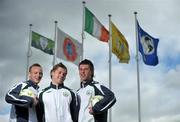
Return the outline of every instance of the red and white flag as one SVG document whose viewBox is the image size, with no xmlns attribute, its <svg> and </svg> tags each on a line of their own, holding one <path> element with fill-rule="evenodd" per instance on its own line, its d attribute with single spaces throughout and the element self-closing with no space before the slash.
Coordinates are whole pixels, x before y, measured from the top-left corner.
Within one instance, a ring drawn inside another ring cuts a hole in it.
<svg viewBox="0 0 180 122">
<path fill-rule="evenodd" d="M 73 63 L 77 65 L 79 64 L 81 56 L 82 56 L 82 44 L 78 42 L 78 41 L 74 39 L 64 32 L 58 28 L 57 31 L 58 29 L 57 34 L 57 45 L 56 56 L 61 59 L 72 62 Z"/>
</svg>

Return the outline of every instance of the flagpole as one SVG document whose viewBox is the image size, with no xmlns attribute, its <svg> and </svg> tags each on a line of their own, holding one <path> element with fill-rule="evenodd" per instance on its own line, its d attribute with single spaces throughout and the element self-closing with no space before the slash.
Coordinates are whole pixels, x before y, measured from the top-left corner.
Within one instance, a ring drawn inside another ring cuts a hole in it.
<svg viewBox="0 0 180 122">
<path fill-rule="evenodd" d="M 30 52 L 31 54 L 30 49 L 32 36 L 32 29 L 31 31 L 32 27 L 32 24 L 29 24 L 29 40 L 28 45 L 27 58 L 26 71 L 26 80 L 28 80 L 28 74 L 29 70 L 28 72 L 29 66 L 29 59 L 31 56 Z"/>
<path fill-rule="evenodd" d="M 84 38 L 85 40 L 84 32 L 84 28 L 85 24 L 84 26 L 85 22 L 85 6 L 86 2 L 85 1 L 81 2 L 83 3 L 83 13 L 82 24 L 83 22 L 82 26 L 83 24 L 82 29 L 82 36 L 81 34 L 82 38 L 82 55 L 81 60 L 83 60 L 84 56 Z"/>
<path fill-rule="evenodd" d="M 111 91 L 111 62 L 112 52 L 111 54 L 112 48 L 112 38 L 111 34 L 112 36 L 111 25 L 111 14 L 107 15 L 109 16 L 109 88 Z M 113 121 L 112 120 L 112 111 L 110 107 L 109 112 L 109 122 Z"/>
<path fill-rule="evenodd" d="M 139 56 L 138 52 L 139 48 L 138 39 L 138 32 L 137 28 L 138 30 L 137 25 L 137 12 L 134 12 L 135 18 L 135 25 L 136 39 L 136 55 L 137 69 L 137 83 L 138 97 L 138 122 L 141 122 L 141 104 L 140 89 L 140 85 L 139 70 Z"/>
<path fill-rule="evenodd" d="M 55 29 L 54 40 L 54 45 L 55 43 L 54 48 L 54 52 L 53 61 L 52 65 L 54 66 L 56 62 L 56 57 L 57 43 L 57 25 L 58 21 L 54 21 L 55 25 Z"/>
</svg>

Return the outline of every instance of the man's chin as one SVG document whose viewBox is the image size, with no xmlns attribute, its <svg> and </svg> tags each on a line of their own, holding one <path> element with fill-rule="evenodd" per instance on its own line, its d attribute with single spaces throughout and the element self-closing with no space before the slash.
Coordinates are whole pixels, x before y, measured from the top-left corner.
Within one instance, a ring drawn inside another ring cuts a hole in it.
<svg viewBox="0 0 180 122">
<path fill-rule="evenodd" d="M 80 80 L 81 82 L 86 81 L 86 79 L 82 79 Z"/>
<path fill-rule="evenodd" d="M 39 80 L 35 80 L 34 83 L 37 84 L 41 81 Z"/>
</svg>

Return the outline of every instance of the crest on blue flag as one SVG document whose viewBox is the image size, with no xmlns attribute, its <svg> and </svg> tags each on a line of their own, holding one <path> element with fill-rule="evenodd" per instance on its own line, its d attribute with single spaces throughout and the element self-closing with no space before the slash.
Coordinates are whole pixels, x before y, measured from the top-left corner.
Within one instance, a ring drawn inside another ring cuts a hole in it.
<svg viewBox="0 0 180 122">
<path fill-rule="evenodd" d="M 138 36 L 139 50 L 142 55 L 144 63 L 148 65 L 150 65 L 154 66 L 158 64 L 159 63 L 157 53 L 157 48 L 159 40 L 159 39 L 154 38 L 151 36 L 140 27 L 138 22 L 137 21 L 138 32 Z"/>
</svg>

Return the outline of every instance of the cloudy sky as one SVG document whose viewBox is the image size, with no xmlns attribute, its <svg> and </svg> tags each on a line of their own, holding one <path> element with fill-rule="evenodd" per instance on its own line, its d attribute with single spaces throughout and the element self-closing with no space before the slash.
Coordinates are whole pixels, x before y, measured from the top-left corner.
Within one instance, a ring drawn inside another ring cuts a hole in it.
<svg viewBox="0 0 180 122">
<path fill-rule="evenodd" d="M 180 103 L 178 100 L 180 97 L 180 79 L 178 75 L 180 74 L 180 17 L 179 0 L 87 0 L 86 5 L 96 16 L 103 25 L 108 29 L 108 14 L 112 14 L 112 20 L 124 35 L 128 41 L 131 58 L 129 64 L 123 64 L 119 63 L 115 55 L 112 55 L 112 89 L 116 96 L 117 100 L 116 104 L 112 107 L 112 115 L 113 122 L 138 122 L 137 101 L 137 89 L 135 51 L 135 30 L 134 11 L 138 12 L 137 16 L 141 27 L 151 35 L 160 39 L 158 49 L 159 64 L 157 66 L 153 67 L 145 65 L 140 56 L 140 77 L 142 122 L 180 122 Z M 8 122 L 10 106 L 4 101 L 4 97 L 7 91 L 15 84 L 25 80 L 26 62 L 26 57 L 29 38 L 29 24 L 33 24 L 32 30 L 52 39 L 54 38 L 54 21 L 58 20 L 58 27 L 73 37 L 81 42 L 82 22 L 82 0 L 0 0 L 0 82 L 0 122 Z M 93 60 L 95 67 L 95 76 L 94 80 L 96 80 L 107 86 L 108 86 L 108 45 L 90 36 L 89 34 L 85 33 L 86 37 L 84 47 L 84 57 Z M 43 65 L 44 76 L 40 85 L 43 88 L 48 85 L 50 81 L 49 72 L 52 67 L 52 61 L 53 57 L 34 48 L 32 48 L 32 55 L 30 59 L 30 64 L 38 62 Z M 73 64 L 57 58 L 56 62 L 62 61 L 68 68 L 68 75 L 65 84 L 75 90 L 79 89 L 79 83 L 78 68 Z"/>
</svg>

